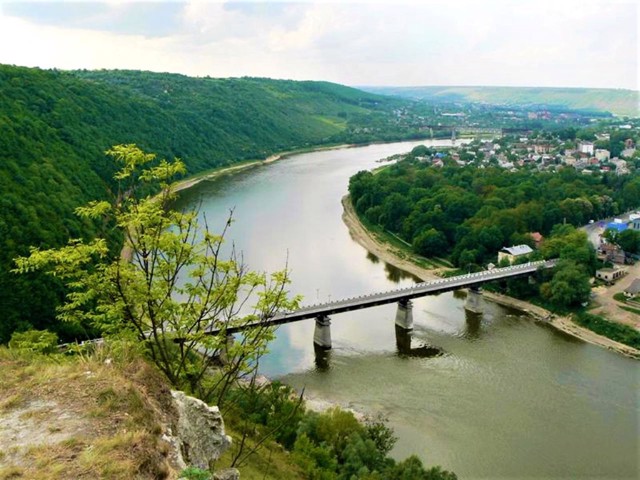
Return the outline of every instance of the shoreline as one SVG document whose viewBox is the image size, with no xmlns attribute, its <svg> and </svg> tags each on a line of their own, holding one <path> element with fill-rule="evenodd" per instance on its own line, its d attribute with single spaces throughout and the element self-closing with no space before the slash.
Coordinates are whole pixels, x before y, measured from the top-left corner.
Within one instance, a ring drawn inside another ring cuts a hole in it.
<svg viewBox="0 0 640 480">
<path fill-rule="evenodd" d="M 624 355 L 631 358 L 640 359 L 640 351 L 631 347 L 595 333 L 572 322 L 570 318 L 558 316 L 543 308 L 525 301 L 493 292 L 482 291 L 482 297 L 490 301 L 517 309 L 531 316 L 534 320 L 547 324 L 564 333 L 586 342 Z M 413 275 L 423 281 L 427 281 L 440 278 L 437 274 L 438 269 L 428 269 L 421 267 L 406 259 L 398 257 L 394 252 L 394 247 L 380 241 L 370 232 L 366 229 L 357 216 L 348 194 L 342 198 L 343 213 L 342 218 L 353 240 L 381 260 Z"/>
<path fill-rule="evenodd" d="M 254 168 L 265 165 L 297 155 L 334 150 L 354 148 L 376 145 L 398 143 L 428 141 L 434 139 L 428 138 L 410 139 L 387 141 L 374 141 L 360 144 L 360 143 L 339 144 L 310 147 L 284 151 L 273 154 L 264 159 L 253 160 L 242 163 L 221 168 L 217 167 L 208 171 L 199 173 L 179 181 L 172 185 L 172 189 L 174 193 L 186 190 L 206 180 L 212 180 L 220 176 L 226 175 L 230 173 L 236 173 L 247 169 Z"/>
<path fill-rule="evenodd" d="M 252 160 L 247 162 L 220 168 L 220 167 L 191 176 L 177 182 L 172 185 L 172 191 L 175 193 L 188 189 L 206 180 L 212 180 L 218 177 L 232 173 L 236 173 L 244 170 L 258 167 L 262 165 L 267 165 L 294 155 L 300 154 L 339 149 L 370 145 L 370 144 L 341 144 L 337 145 L 312 147 L 306 149 L 285 151 L 271 155 L 264 159 Z"/>
</svg>

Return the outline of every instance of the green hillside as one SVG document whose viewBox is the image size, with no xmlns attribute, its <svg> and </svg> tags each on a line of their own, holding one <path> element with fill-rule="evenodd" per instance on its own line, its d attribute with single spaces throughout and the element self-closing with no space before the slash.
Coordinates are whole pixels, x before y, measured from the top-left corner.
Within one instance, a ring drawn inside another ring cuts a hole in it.
<svg viewBox="0 0 640 480">
<path fill-rule="evenodd" d="M 106 197 L 113 171 L 103 152 L 113 144 L 134 143 L 161 156 L 183 158 L 190 174 L 247 159 L 264 158 L 277 151 L 347 140 L 362 140 L 349 133 L 358 118 L 382 116 L 401 101 L 325 82 L 296 82 L 247 78 L 239 79 L 190 78 L 185 76 L 131 71 L 61 72 L 0 65 L 0 253 L 0 312 L 0 344 L 17 328 L 45 327 L 53 321 L 55 305 L 63 292 L 54 281 L 32 275 L 19 277 L 9 272 L 14 256 L 27 254 L 29 245 L 51 247 L 91 232 L 95 226 L 80 221 L 71 212 L 90 199 Z M 63 336 L 82 335 L 82 332 L 59 331 Z"/>
<path fill-rule="evenodd" d="M 619 89 L 574 88 L 499 87 L 455 86 L 457 87 L 426 86 L 424 87 L 363 87 L 364 90 L 379 94 L 390 95 L 433 102 L 477 102 L 493 104 L 522 105 L 561 107 L 573 110 L 587 110 L 609 112 L 615 115 L 636 117 L 640 116 L 640 99 L 638 91 Z"/>
</svg>

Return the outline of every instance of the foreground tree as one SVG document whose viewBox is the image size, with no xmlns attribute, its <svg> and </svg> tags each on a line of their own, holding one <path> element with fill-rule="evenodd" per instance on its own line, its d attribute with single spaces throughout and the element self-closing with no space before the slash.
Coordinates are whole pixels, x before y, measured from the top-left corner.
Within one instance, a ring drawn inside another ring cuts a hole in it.
<svg viewBox="0 0 640 480">
<path fill-rule="evenodd" d="M 186 171 L 182 161 L 156 160 L 155 155 L 146 153 L 134 145 L 118 145 L 106 153 L 122 166 L 115 176 L 120 186 L 111 201 L 92 202 L 75 210 L 79 216 L 104 222 L 104 226 L 117 228 L 124 239 L 123 255 L 111 255 L 105 237 L 89 240 L 73 239 L 63 248 L 47 250 L 31 248 L 29 256 L 16 259 L 16 273 L 43 270 L 63 280 L 68 287 L 67 302 L 58 309 L 58 319 L 67 322 L 90 322 L 106 334 L 130 335 L 144 345 L 149 355 L 174 386 L 191 391 L 201 398 L 222 404 L 227 392 L 239 379 L 256 371 L 258 360 L 266 351 L 268 342 L 273 338 L 273 329 L 264 322 L 277 311 L 297 308 L 299 297 L 290 298 L 286 289 L 289 279 L 286 270 L 267 275 L 248 270 L 231 247 L 224 255 L 224 236 L 232 222 L 231 215 L 222 234 L 211 233 L 206 222 L 200 226 L 197 211 L 180 212 L 170 208 L 176 192 L 171 180 Z M 226 334 L 227 328 L 254 325 L 235 342 L 229 342 Z M 218 335 L 207 334 L 210 329 L 220 330 Z M 223 355 L 225 362 L 215 363 Z M 213 375 L 212 365 L 218 366 Z"/>
</svg>

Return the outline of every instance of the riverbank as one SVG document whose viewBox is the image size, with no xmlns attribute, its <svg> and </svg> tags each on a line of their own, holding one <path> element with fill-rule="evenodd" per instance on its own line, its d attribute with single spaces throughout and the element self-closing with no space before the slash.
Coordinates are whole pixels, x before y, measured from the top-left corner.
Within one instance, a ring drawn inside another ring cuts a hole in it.
<svg viewBox="0 0 640 480">
<path fill-rule="evenodd" d="M 640 351 L 631 347 L 597 334 L 576 324 L 568 317 L 558 316 L 543 308 L 515 298 L 492 292 L 482 291 L 483 298 L 499 304 L 515 308 L 533 317 L 536 321 L 540 321 L 550 325 L 558 330 L 587 342 L 633 358 L 640 358 Z M 352 239 L 381 260 L 409 273 L 424 281 L 440 278 L 438 274 L 441 269 L 427 269 L 418 265 L 407 258 L 398 256 L 395 248 L 383 242 L 365 228 L 358 217 L 348 195 L 342 197 L 343 213 L 343 220 L 348 229 Z"/>
<path fill-rule="evenodd" d="M 176 182 L 172 187 L 174 192 L 179 192 L 190 188 L 205 180 L 210 181 L 222 176 L 265 165 L 287 158 L 293 155 L 329 150 L 348 148 L 352 148 L 365 145 L 351 144 L 340 144 L 338 145 L 322 146 L 286 151 L 271 155 L 265 159 L 255 160 L 243 162 L 225 167 L 220 167 L 191 176 L 183 180 Z"/>
</svg>

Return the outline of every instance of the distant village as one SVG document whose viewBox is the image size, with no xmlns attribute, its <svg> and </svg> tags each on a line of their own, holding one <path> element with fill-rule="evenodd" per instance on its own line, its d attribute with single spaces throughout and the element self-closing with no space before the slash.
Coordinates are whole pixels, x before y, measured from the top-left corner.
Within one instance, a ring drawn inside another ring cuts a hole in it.
<svg viewBox="0 0 640 480">
<path fill-rule="evenodd" d="M 621 124 L 607 127 L 608 131 L 595 132 L 592 139 L 562 138 L 561 133 L 524 131 L 519 134 L 509 134 L 496 138 L 482 140 L 477 138 L 463 145 L 445 149 L 441 148 L 436 151 L 427 149 L 427 154 L 414 157 L 419 161 L 431 162 L 434 167 L 443 167 L 449 160 L 461 166 L 474 164 L 479 168 L 494 166 L 514 171 L 522 168 L 535 169 L 542 171 L 556 171 L 564 167 L 572 167 L 586 175 L 591 175 L 599 173 L 613 172 L 617 175 L 625 175 L 636 169 L 636 162 L 640 163 L 640 150 L 636 149 L 639 130 L 637 126 L 630 124 Z M 612 143 L 612 135 L 625 140 L 617 141 L 616 152 L 604 147 Z"/>
</svg>

